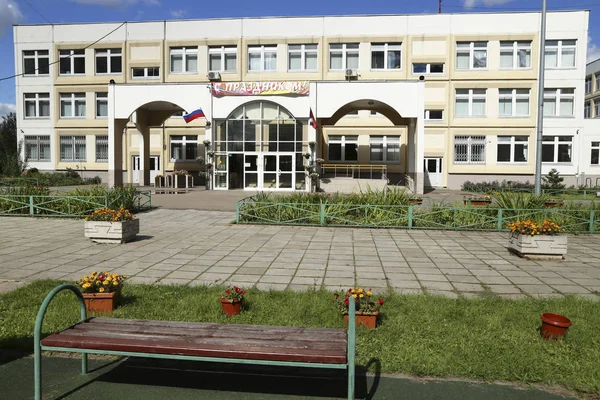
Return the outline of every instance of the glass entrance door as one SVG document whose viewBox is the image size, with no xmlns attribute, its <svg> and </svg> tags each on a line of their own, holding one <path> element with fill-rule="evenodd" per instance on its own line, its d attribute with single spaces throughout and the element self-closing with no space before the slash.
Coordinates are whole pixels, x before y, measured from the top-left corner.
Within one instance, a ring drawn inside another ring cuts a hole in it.
<svg viewBox="0 0 600 400">
<path fill-rule="evenodd" d="M 253 189 L 255 190 L 262 186 L 262 182 L 259 182 L 259 177 L 263 178 L 259 173 L 259 154 L 244 154 L 244 189 Z"/>
<path fill-rule="evenodd" d="M 272 190 L 292 190 L 295 186 L 295 153 L 262 153 L 263 163 L 262 162 L 263 169 L 262 174 L 263 180 L 263 184 L 262 188 Z"/>
</svg>

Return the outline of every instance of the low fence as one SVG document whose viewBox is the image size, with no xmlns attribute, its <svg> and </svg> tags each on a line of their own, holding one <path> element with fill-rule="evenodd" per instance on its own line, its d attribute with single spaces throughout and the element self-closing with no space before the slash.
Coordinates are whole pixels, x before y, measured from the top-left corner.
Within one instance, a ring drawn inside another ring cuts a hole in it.
<svg viewBox="0 0 600 400">
<path fill-rule="evenodd" d="M 95 210 L 103 207 L 112 208 L 119 208 L 127 203 L 131 202 L 131 212 L 137 212 L 146 210 L 151 208 L 151 191 L 136 191 L 132 199 L 126 199 L 124 195 L 120 196 L 79 196 L 57 195 L 0 195 L 0 216 L 25 216 L 64 217 L 81 217 L 86 216 Z"/>
<path fill-rule="evenodd" d="M 250 198 L 238 201 L 236 211 L 236 223 L 290 225 L 344 226 L 352 227 L 421 229 L 502 231 L 508 231 L 508 223 L 527 219 L 550 218 L 568 232 L 579 233 L 600 233 L 600 210 L 551 208 L 539 209 L 510 209 L 470 206 L 417 206 L 413 205 L 399 206 L 342 204 L 326 203 L 319 204 L 297 203 L 258 202 Z"/>
<path fill-rule="evenodd" d="M 563 197 L 567 198 L 574 197 L 586 200 L 591 200 L 599 198 L 598 193 L 600 193 L 600 188 L 574 189 L 547 189 L 542 188 L 540 193 L 559 198 Z M 530 188 L 521 188 L 515 187 L 513 188 L 509 187 L 501 188 L 490 186 L 481 186 L 475 185 L 472 187 L 465 187 L 462 191 L 477 193 L 506 192 L 513 193 L 517 192 L 526 193 L 534 193 L 534 189 Z"/>
</svg>

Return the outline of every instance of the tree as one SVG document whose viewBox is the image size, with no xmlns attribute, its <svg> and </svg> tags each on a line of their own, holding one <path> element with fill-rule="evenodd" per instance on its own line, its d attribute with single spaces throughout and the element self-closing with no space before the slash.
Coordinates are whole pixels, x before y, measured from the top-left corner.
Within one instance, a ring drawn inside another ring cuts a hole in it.
<svg viewBox="0 0 600 400">
<path fill-rule="evenodd" d="M 18 141 L 17 136 L 16 113 L 9 113 L 7 116 L 3 117 L 3 120 L 0 124 L 0 175 L 9 176 L 18 176 L 25 169 L 26 165 L 21 158 L 22 142 Z"/>
<path fill-rule="evenodd" d="M 566 186 L 562 183 L 564 180 L 564 178 L 559 176 L 559 172 L 555 169 L 554 168 L 549 171 L 547 175 L 543 177 L 544 186 L 546 186 L 551 189 L 561 189 L 565 187 Z"/>
</svg>

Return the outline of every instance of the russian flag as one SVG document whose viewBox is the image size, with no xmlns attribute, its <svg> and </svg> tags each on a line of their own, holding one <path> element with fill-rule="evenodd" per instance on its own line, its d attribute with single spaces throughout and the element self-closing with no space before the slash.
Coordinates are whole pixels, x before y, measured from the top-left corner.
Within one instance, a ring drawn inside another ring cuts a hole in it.
<svg viewBox="0 0 600 400">
<path fill-rule="evenodd" d="M 183 116 L 184 119 L 186 123 L 188 123 L 198 118 L 206 118 L 204 112 L 200 108 L 196 110 L 195 110 L 190 113 Z"/>
</svg>

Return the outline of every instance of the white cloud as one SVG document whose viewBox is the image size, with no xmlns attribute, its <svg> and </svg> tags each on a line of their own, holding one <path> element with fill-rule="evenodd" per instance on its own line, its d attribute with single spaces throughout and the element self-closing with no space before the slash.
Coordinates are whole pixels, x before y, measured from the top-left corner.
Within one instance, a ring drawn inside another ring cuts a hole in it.
<svg viewBox="0 0 600 400">
<path fill-rule="evenodd" d="M 176 18 L 180 18 L 184 17 L 187 13 L 187 11 L 185 10 L 180 9 L 178 10 L 171 10 L 170 13 L 172 17 Z"/>
<path fill-rule="evenodd" d="M 592 39 L 588 34 L 587 47 L 587 61 L 588 63 L 596 60 L 600 58 L 600 48 L 598 48 L 593 42 L 592 44 Z"/>
<path fill-rule="evenodd" d="M 500 5 L 508 3 L 514 0 L 464 0 L 463 3 L 464 7 L 468 9 L 472 8 L 480 4 L 484 6 L 488 6 Z"/>
<path fill-rule="evenodd" d="M 82 4 L 96 5 L 105 6 L 129 6 L 134 5 L 140 3 L 147 5 L 153 5 L 157 6 L 161 3 L 157 0 L 71 0 L 71 1 Z"/>
<path fill-rule="evenodd" d="M 7 115 L 11 112 L 16 112 L 16 107 L 14 104 L 2 103 L 0 101 L 0 118 Z"/>
<path fill-rule="evenodd" d="M 15 0 L 0 0 L 0 38 L 4 35 L 7 29 L 11 27 L 14 24 L 19 23 L 23 19 L 23 15 L 18 6 Z"/>
</svg>

